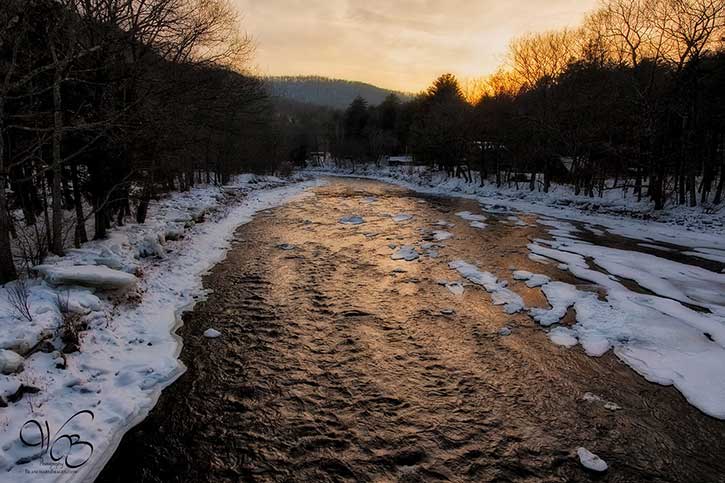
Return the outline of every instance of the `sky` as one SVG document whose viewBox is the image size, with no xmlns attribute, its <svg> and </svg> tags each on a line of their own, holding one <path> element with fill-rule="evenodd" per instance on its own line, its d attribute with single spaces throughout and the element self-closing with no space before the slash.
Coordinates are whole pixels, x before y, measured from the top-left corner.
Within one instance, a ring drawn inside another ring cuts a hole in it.
<svg viewBox="0 0 725 483">
<path fill-rule="evenodd" d="M 507 46 L 511 39 L 525 33 L 578 25 L 587 13 L 597 5 L 596 0 L 271 0 L 232 0 L 241 14 L 242 28 L 255 40 L 256 52 L 252 64 L 258 73 L 264 75 L 315 75 L 361 81 L 392 89 L 414 92 L 424 89 L 440 74 L 450 72 L 463 79 L 480 77 L 495 71 L 504 60 Z"/>
</svg>

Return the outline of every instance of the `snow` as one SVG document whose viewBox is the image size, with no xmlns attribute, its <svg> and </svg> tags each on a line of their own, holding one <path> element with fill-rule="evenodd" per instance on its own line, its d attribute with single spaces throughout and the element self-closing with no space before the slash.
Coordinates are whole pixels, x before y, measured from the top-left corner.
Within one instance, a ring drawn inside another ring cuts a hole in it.
<svg viewBox="0 0 725 483">
<path fill-rule="evenodd" d="M 568 310 L 580 297 L 579 291 L 572 285 L 561 282 L 551 282 L 543 285 L 542 290 L 552 308 L 551 309 L 533 308 L 528 311 L 534 319 L 543 326 L 549 326 L 559 322 L 566 314 Z"/>
<path fill-rule="evenodd" d="M 0 429 L 0 469 L 8 480 L 17 482 L 74 481 L 92 481 L 105 464 L 126 431 L 143 419 L 155 403 L 162 389 L 175 380 L 185 369 L 177 357 L 181 348 L 180 339 L 174 333 L 183 310 L 188 310 L 203 296 L 202 275 L 223 258 L 238 226 L 249 221 L 255 213 L 287 202 L 321 182 L 314 180 L 285 185 L 278 179 L 243 176 L 227 187 L 199 187 L 152 202 L 146 224 L 131 224 L 113 229 L 106 240 L 90 242 L 79 250 L 70 250 L 66 258 L 50 257 L 42 271 L 52 280 L 73 281 L 76 285 L 56 287 L 43 278 L 27 281 L 33 322 L 21 321 L 13 313 L 5 295 L 0 292 L 0 349 L 14 351 L 24 356 L 24 369 L 18 375 L 0 376 L 0 396 L 11 394 L 23 383 L 39 388 L 29 405 L 28 395 L 4 408 Z M 30 419 L 46 422 L 54 433 L 78 410 L 93 410 L 94 418 L 70 429 L 95 447 L 92 458 L 75 473 L 32 472 L 36 464 L 16 465 L 17 461 L 37 454 L 38 448 L 25 447 L 18 437 L 21 426 Z M 68 308 L 79 315 L 88 328 L 80 333 L 81 351 L 65 355 L 67 369 L 56 367 L 63 359 L 58 349 L 61 345 L 55 334 L 62 320 L 58 299 L 67 299 Z M 176 241 L 165 240 L 169 248 L 165 259 L 137 259 L 139 243 L 150 237 L 158 240 L 175 220 L 187 220 L 183 238 Z M 98 258 L 120 267 L 138 267 L 137 288 L 123 295 L 103 292 L 77 283 L 118 283 L 131 280 L 129 273 L 102 265 L 92 266 Z M 39 351 L 28 355 L 29 350 L 45 338 L 56 347 L 51 353 Z M 202 211 L 206 221 L 198 224 L 190 220 Z"/>
<path fill-rule="evenodd" d="M 597 472 L 602 472 L 607 471 L 608 467 L 607 463 L 598 456 L 585 448 L 579 447 L 577 450 L 577 454 L 582 465 L 583 466 L 588 469 Z"/>
<path fill-rule="evenodd" d="M 22 370 L 24 362 L 23 357 L 16 353 L 10 350 L 0 349 L 0 374 L 8 375 L 16 373 Z"/>
<path fill-rule="evenodd" d="M 576 337 L 576 333 L 572 330 L 568 328 L 564 327 L 556 327 L 549 332 L 549 337 L 552 342 L 557 345 L 563 346 L 569 348 L 577 345 L 578 341 Z"/>
<path fill-rule="evenodd" d="M 203 333 L 204 337 L 212 339 L 221 337 L 222 333 L 217 330 L 213 328 L 209 328 Z"/>
<path fill-rule="evenodd" d="M 488 225 L 487 224 L 480 221 L 474 221 L 470 223 L 470 225 L 471 227 L 479 229 L 483 229 L 487 228 Z"/>
<path fill-rule="evenodd" d="M 77 285 L 105 290 L 127 289 L 135 285 L 138 280 L 134 275 L 104 266 L 68 266 L 40 265 L 33 268 L 50 284 L 53 285 Z"/>
<path fill-rule="evenodd" d="M 539 287 L 550 282 L 550 278 L 547 276 L 539 274 L 534 274 L 530 272 L 517 270 L 513 272 L 513 276 L 514 280 L 525 281 L 527 286 L 531 288 Z"/>
<path fill-rule="evenodd" d="M 473 265 L 461 260 L 457 260 L 449 263 L 449 267 L 458 271 L 460 275 L 475 284 L 482 286 L 491 296 L 494 305 L 504 305 L 506 313 L 511 314 L 521 311 L 524 307 L 523 300 L 518 294 L 506 288 L 507 283 L 498 281 L 496 276 L 488 272 L 483 272 Z"/>
<path fill-rule="evenodd" d="M 400 260 L 411 261 L 415 260 L 419 258 L 419 254 L 413 246 L 407 245 L 400 248 L 391 255 L 392 260 Z"/>
</svg>

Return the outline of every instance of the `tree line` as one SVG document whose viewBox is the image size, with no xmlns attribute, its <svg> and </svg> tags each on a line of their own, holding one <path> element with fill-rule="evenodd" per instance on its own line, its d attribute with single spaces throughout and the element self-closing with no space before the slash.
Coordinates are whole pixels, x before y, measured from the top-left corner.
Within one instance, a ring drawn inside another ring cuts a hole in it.
<svg viewBox="0 0 725 483">
<path fill-rule="evenodd" d="M 449 73 L 439 77 L 429 89 L 406 103 L 391 95 L 382 104 L 369 107 L 363 99 L 356 99 L 345 111 L 331 115 L 324 132 L 324 148 L 328 148 L 339 162 L 377 162 L 383 154 L 410 154 L 421 163 L 474 181 L 473 169 L 480 173 L 480 182 L 508 183 L 549 192 L 552 182 L 571 184 L 576 194 L 603 196 L 607 190 L 624 189 L 662 209 L 667 202 L 711 208 L 722 203 L 725 175 L 725 2 L 721 0 L 605 0 L 600 8 L 590 14 L 579 28 L 525 35 L 511 42 L 505 64 L 491 76 L 462 83 Z"/>
<path fill-rule="evenodd" d="M 0 5 L 0 284 L 14 279 L 19 271 L 41 262 L 50 253 L 62 255 L 69 245 L 77 246 L 91 238 L 103 238 L 110 226 L 132 220 L 144 223 L 150 200 L 171 189 L 188 189 L 198 182 L 223 183 L 240 170 L 261 172 L 276 168 L 287 156 L 267 156 L 277 142 L 273 133 L 279 121 L 270 106 L 263 82 L 244 71 L 253 49 L 251 41 L 239 32 L 237 15 L 226 0 L 4 0 Z"/>
</svg>

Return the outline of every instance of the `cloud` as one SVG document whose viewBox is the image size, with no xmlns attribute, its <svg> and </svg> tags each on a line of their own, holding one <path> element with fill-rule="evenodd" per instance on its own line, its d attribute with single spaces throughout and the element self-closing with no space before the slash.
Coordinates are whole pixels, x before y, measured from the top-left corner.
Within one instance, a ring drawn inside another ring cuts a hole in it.
<svg viewBox="0 0 725 483">
<path fill-rule="evenodd" d="M 597 0 L 550 0 L 546 2 L 518 0 L 448 0 L 444 2 L 429 0 L 303 0 L 234 0 L 243 17 L 243 28 L 255 38 L 258 48 L 256 60 L 259 70 L 267 74 L 315 74 L 366 81 L 387 87 L 411 91 L 423 90 L 439 73 L 451 72 L 464 77 L 479 76 L 494 71 L 503 58 L 507 45 L 512 38 L 527 32 L 543 30 L 578 24 L 587 12 L 595 6 Z"/>
</svg>

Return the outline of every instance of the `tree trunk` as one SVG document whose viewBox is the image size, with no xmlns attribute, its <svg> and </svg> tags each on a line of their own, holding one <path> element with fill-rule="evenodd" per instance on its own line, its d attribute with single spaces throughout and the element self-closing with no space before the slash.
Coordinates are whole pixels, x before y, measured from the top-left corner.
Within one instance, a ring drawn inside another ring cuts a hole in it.
<svg viewBox="0 0 725 483">
<path fill-rule="evenodd" d="M 85 217 L 83 209 L 82 198 L 79 185 L 77 165 L 74 161 L 71 165 L 71 179 L 73 194 L 73 198 L 76 215 L 76 231 L 75 229 L 76 246 L 78 247 L 82 244 L 87 242 L 88 240 L 85 224 Z"/>
<path fill-rule="evenodd" d="M 714 205 L 718 205 L 721 203 L 724 189 L 725 185 L 725 158 L 721 164 L 720 175 L 717 188 L 716 189 L 715 197 L 713 201 Z"/>
<path fill-rule="evenodd" d="M 4 121 L 4 97 L 0 93 L 0 285 L 17 278 L 17 274 L 12 254 L 10 236 L 10 223 L 6 191 L 7 177 L 5 170 Z"/>
<path fill-rule="evenodd" d="M 51 187 L 52 205 L 52 232 L 51 251 L 58 256 L 62 256 L 64 251 L 63 240 L 62 181 L 62 161 L 61 154 L 62 132 L 63 123 L 61 105 L 61 93 L 62 71 L 57 66 L 54 77 L 53 90 L 54 124 L 52 144 L 52 183 Z"/>
</svg>

